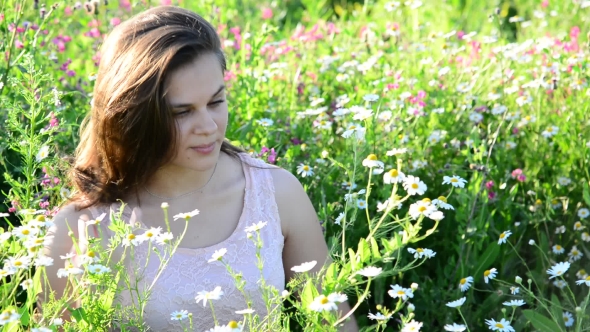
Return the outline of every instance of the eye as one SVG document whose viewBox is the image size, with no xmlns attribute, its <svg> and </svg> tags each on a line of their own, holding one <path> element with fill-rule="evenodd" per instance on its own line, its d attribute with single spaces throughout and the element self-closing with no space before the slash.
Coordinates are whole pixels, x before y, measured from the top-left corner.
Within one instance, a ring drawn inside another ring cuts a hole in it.
<svg viewBox="0 0 590 332">
<path fill-rule="evenodd" d="M 185 116 L 191 112 L 188 110 L 182 110 L 184 111 L 180 111 L 173 114 L 176 117 L 181 117 Z"/>
<path fill-rule="evenodd" d="M 216 107 L 223 103 L 224 102 L 226 101 L 224 100 L 219 100 L 215 101 L 209 104 L 212 105 L 210 106 Z"/>
</svg>

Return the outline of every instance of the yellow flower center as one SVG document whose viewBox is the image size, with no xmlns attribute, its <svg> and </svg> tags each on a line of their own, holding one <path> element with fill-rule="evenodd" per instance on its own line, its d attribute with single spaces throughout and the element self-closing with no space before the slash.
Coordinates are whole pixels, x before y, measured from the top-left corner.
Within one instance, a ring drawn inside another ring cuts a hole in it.
<svg viewBox="0 0 590 332">
<path fill-rule="evenodd" d="M 576 222 L 574 226 L 576 228 L 580 228 L 581 226 L 581 222 Z"/>
<path fill-rule="evenodd" d="M 463 285 L 467 282 L 467 279 L 466 278 L 462 278 L 460 281 L 460 284 Z"/>
<path fill-rule="evenodd" d="M 152 232 L 148 232 L 150 231 L 146 232 L 146 237 L 149 237 L 150 238 L 154 236 L 154 233 Z"/>
<path fill-rule="evenodd" d="M 557 271 L 556 275 L 562 275 L 563 273 L 563 271 Z"/>
<path fill-rule="evenodd" d="M 182 316 L 182 314 L 178 313 L 177 315 L 176 313 L 176 318 L 180 319 Z"/>
<path fill-rule="evenodd" d="M 411 186 L 413 189 L 418 189 L 419 187 L 419 185 L 415 183 L 412 183 Z"/>
<path fill-rule="evenodd" d="M 356 127 L 355 125 L 351 125 L 350 127 L 349 125 L 349 130 L 353 130 L 357 128 Z"/>
<path fill-rule="evenodd" d="M 22 232 L 23 235 L 29 235 L 30 233 L 31 232 L 27 229 L 24 229 Z"/>
<path fill-rule="evenodd" d="M 564 315 L 563 317 L 564 321 L 564 322 L 568 322 L 569 321 L 569 317 Z"/>
<path fill-rule="evenodd" d="M 524 118 L 528 121 L 532 120 L 531 119 L 531 116 L 527 116 Z"/>
<path fill-rule="evenodd" d="M 555 250 L 559 251 L 560 250 L 563 248 L 559 245 L 556 245 L 555 248 Z"/>
<path fill-rule="evenodd" d="M 398 290 L 397 294 L 400 295 L 405 295 L 405 292 L 402 290 Z"/>
<path fill-rule="evenodd" d="M 238 323 L 235 321 L 231 321 L 228 323 L 228 327 L 229 327 L 233 329 L 238 328 Z"/>
<path fill-rule="evenodd" d="M 36 247 L 32 247 L 27 250 L 31 253 L 34 253 L 38 251 L 38 247 L 34 246 Z"/>
<path fill-rule="evenodd" d="M 585 278 L 586 281 L 590 281 L 590 276 L 589 276 Z"/>
<path fill-rule="evenodd" d="M 403 139 L 404 137 L 404 135 L 398 135 L 399 140 L 400 139 Z"/>
<path fill-rule="evenodd" d="M 428 198 L 423 198 L 422 201 L 426 203 L 430 203 L 432 201 Z"/>
<path fill-rule="evenodd" d="M 491 271 L 490 270 L 486 270 L 484 273 L 485 278 L 486 277 L 490 275 L 491 273 Z"/>
<path fill-rule="evenodd" d="M 495 327 L 502 329 L 504 328 L 504 325 L 498 322 L 498 323 L 495 324 Z"/>
<path fill-rule="evenodd" d="M 585 269 L 580 269 L 578 272 L 578 274 L 583 275 L 587 274 L 586 273 Z"/>
<path fill-rule="evenodd" d="M 128 240 L 133 240 L 135 239 L 135 235 L 133 234 L 128 234 L 127 237 Z"/>
<path fill-rule="evenodd" d="M 537 199 L 535 203 L 537 205 L 541 205 L 542 204 L 542 200 L 538 199 Z"/>
<path fill-rule="evenodd" d="M 369 160 L 375 161 L 378 160 L 377 156 L 374 154 L 369 154 L 367 157 L 368 161 Z"/>
<path fill-rule="evenodd" d="M 428 209 L 424 206 L 421 206 L 418 208 L 419 212 L 423 212 L 427 210 Z"/>
<path fill-rule="evenodd" d="M 21 261 L 16 261 L 15 263 L 14 261 L 14 266 L 18 266 L 16 267 L 21 266 L 23 265 Z"/>
<path fill-rule="evenodd" d="M 502 233 L 501 233 L 499 237 L 501 238 L 499 239 L 502 239 L 506 236 L 504 232 Z"/>
<path fill-rule="evenodd" d="M 417 251 L 418 253 L 422 253 L 425 251 L 421 248 L 417 248 L 416 252 Z"/>
<path fill-rule="evenodd" d="M 458 179 L 454 178 L 453 177 L 450 181 L 455 183 L 459 181 Z"/>
<path fill-rule="evenodd" d="M 389 171 L 389 175 L 392 177 L 397 177 L 399 174 L 397 170 L 395 169 L 393 169 Z"/>
<path fill-rule="evenodd" d="M 572 251 L 572 256 L 577 256 L 579 253 L 579 251 L 575 250 Z"/>
<path fill-rule="evenodd" d="M 548 129 L 547 127 L 547 132 L 551 133 L 553 130 L 552 126 L 551 128 L 550 126 Z"/>
<path fill-rule="evenodd" d="M 46 219 L 44 215 L 37 215 L 36 218 L 37 221 L 44 222 L 46 221 Z"/>
<path fill-rule="evenodd" d="M 320 301 L 321 304 L 326 304 L 330 301 L 326 298 L 328 297 L 322 296 L 322 299 Z"/>
<path fill-rule="evenodd" d="M 447 203 L 447 198 L 444 196 L 439 196 L 438 199 L 439 200 L 445 203 Z"/>
<path fill-rule="evenodd" d="M 94 258 L 96 256 L 94 252 L 93 251 L 89 251 L 87 254 L 88 257 L 90 257 Z"/>
<path fill-rule="evenodd" d="M 365 204 L 363 201 L 359 201 L 359 205 L 362 206 L 366 205 Z"/>
<path fill-rule="evenodd" d="M 554 199 L 550 202 L 555 205 L 556 204 L 558 204 L 558 200 L 556 199 Z"/>
<path fill-rule="evenodd" d="M 305 172 L 306 170 L 306 172 L 310 170 L 310 167 L 308 165 L 304 165 L 302 168 Z"/>
</svg>

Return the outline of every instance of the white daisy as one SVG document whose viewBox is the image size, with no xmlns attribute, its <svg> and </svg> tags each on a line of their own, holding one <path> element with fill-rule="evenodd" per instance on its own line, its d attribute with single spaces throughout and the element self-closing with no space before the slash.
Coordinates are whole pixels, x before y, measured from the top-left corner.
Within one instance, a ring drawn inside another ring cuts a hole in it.
<svg viewBox="0 0 590 332">
<path fill-rule="evenodd" d="M 271 119 L 267 118 L 263 118 L 256 121 L 259 125 L 260 125 L 264 127 L 268 127 L 273 125 L 274 123 L 275 122 Z"/>
<path fill-rule="evenodd" d="M 452 308 L 456 308 L 461 306 L 465 303 L 466 299 L 466 297 L 461 297 L 463 298 L 450 302 L 449 302 L 445 305 Z"/>
<path fill-rule="evenodd" d="M 557 182 L 562 186 L 567 186 L 571 183 L 571 179 L 570 179 L 567 177 L 561 176 L 557 178 Z"/>
<path fill-rule="evenodd" d="M 168 244 L 173 238 L 173 234 L 170 232 L 163 232 L 165 233 L 160 233 L 157 237 L 156 242 L 161 245 Z"/>
<path fill-rule="evenodd" d="M 505 243 L 508 237 L 512 234 L 511 231 L 504 231 L 504 232 L 500 234 L 499 238 L 498 243 L 499 244 Z"/>
<path fill-rule="evenodd" d="M 342 220 L 344 219 L 345 215 L 345 213 L 344 212 L 340 212 L 340 213 L 336 219 L 335 219 L 334 223 L 338 225 L 340 225 Z"/>
<path fill-rule="evenodd" d="M 368 318 L 372 320 L 380 320 L 378 321 L 385 320 L 389 320 L 391 316 L 389 315 L 386 316 L 379 312 L 380 313 L 374 314 L 370 313 L 368 314 Z"/>
<path fill-rule="evenodd" d="M 317 262 L 318 261 L 313 260 L 313 261 L 303 263 L 303 264 L 296 266 L 292 267 L 291 270 L 297 273 L 302 273 L 307 272 L 314 268 L 316 266 Z"/>
<path fill-rule="evenodd" d="M 547 274 L 549 274 L 551 279 L 562 275 L 565 274 L 570 267 L 570 263 L 568 262 L 562 262 L 555 265 L 551 268 L 547 270 Z"/>
<path fill-rule="evenodd" d="M 314 173 L 311 167 L 308 165 L 301 163 L 297 168 L 297 174 L 301 175 L 301 177 L 308 177 L 313 175 Z"/>
<path fill-rule="evenodd" d="M 226 248 L 222 248 L 220 249 L 215 251 L 212 255 L 211 259 L 208 260 L 208 263 L 211 263 L 215 261 L 220 261 L 227 252 L 227 250 Z"/>
<path fill-rule="evenodd" d="M 468 182 L 464 179 L 456 175 L 451 176 L 453 177 L 445 176 L 444 175 L 443 180 L 442 184 L 450 184 L 454 187 L 457 187 L 464 188 L 465 184 Z"/>
<path fill-rule="evenodd" d="M 53 258 L 48 257 L 43 255 L 41 255 L 37 257 L 34 262 L 35 267 L 39 267 L 43 266 L 47 267 L 48 266 L 52 266 L 54 261 Z"/>
<path fill-rule="evenodd" d="M 255 310 L 250 308 L 245 309 L 236 311 L 234 312 L 237 314 L 245 315 L 247 314 L 251 314 L 255 312 Z"/>
<path fill-rule="evenodd" d="M 36 156 L 37 163 L 38 162 L 39 162 L 47 157 L 48 157 L 49 153 L 49 147 L 47 146 L 42 146 L 38 152 Z"/>
<path fill-rule="evenodd" d="M 394 149 L 387 151 L 386 154 L 388 156 L 392 156 L 406 153 L 409 150 L 406 148 L 394 148 Z"/>
<path fill-rule="evenodd" d="M 560 289 L 564 289 L 567 285 L 567 281 L 566 283 L 565 281 L 560 279 L 557 279 L 553 281 L 553 285 Z"/>
<path fill-rule="evenodd" d="M 412 289 L 408 288 L 404 288 L 396 284 L 397 285 L 389 285 L 392 289 L 388 291 L 388 294 L 393 298 L 400 298 L 404 301 L 408 299 L 409 298 L 413 298 L 413 293 Z"/>
<path fill-rule="evenodd" d="M 590 287 L 590 276 L 587 276 L 586 278 L 579 280 L 576 281 L 576 284 L 579 285 L 585 284 L 585 285 Z"/>
<path fill-rule="evenodd" d="M 444 219 L 444 215 L 442 211 L 436 211 L 432 213 L 427 217 L 429 218 L 436 221 L 440 221 L 440 220 Z"/>
<path fill-rule="evenodd" d="M 11 267 L 15 269 L 28 269 L 31 263 L 31 257 L 27 256 L 23 256 L 19 257 L 12 257 L 6 260 L 5 259 L 5 264 L 9 267 Z"/>
<path fill-rule="evenodd" d="M 122 246 L 127 247 L 132 246 L 130 245 L 136 246 L 142 243 L 142 239 L 132 233 L 129 233 L 125 235 L 125 237 L 122 242 Z"/>
<path fill-rule="evenodd" d="M 87 266 L 87 268 L 88 272 L 92 274 L 102 274 L 106 273 L 111 272 L 111 269 L 102 265 L 98 264 L 91 264 Z"/>
<path fill-rule="evenodd" d="M 493 268 L 492 269 L 484 271 L 484 279 L 485 283 L 488 283 L 490 279 L 491 280 L 495 278 L 497 274 L 497 269 Z"/>
<path fill-rule="evenodd" d="M 356 273 L 366 277 L 375 277 L 382 273 L 382 268 L 378 267 L 369 266 L 358 271 Z"/>
<path fill-rule="evenodd" d="M 590 234 L 587 232 L 583 232 L 581 235 L 581 239 L 585 242 L 590 242 Z"/>
<path fill-rule="evenodd" d="M 357 199 L 357 207 L 360 209 L 366 209 L 367 205 L 366 201 L 362 199 Z"/>
<path fill-rule="evenodd" d="M 427 188 L 426 184 L 417 177 L 410 175 L 404 179 L 403 185 L 404 189 L 408 192 L 409 195 L 417 195 L 415 194 L 423 195 Z"/>
<path fill-rule="evenodd" d="M 333 293 L 327 296 L 323 295 L 323 294 L 315 298 L 313 302 L 309 306 L 310 309 L 317 312 L 326 311 L 337 310 L 337 303 L 341 303 L 347 301 L 347 296 L 343 294 L 339 293 Z"/>
<path fill-rule="evenodd" d="M 364 100 L 368 102 L 373 102 L 378 100 L 379 98 L 379 96 L 375 94 L 368 94 L 364 96 L 363 95 L 363 100 Z"/>
<path fill-rule="evenodd" d="M 511 294 L 514 295 L 518 294 L 520 290 L 519 287 L 511 286 L 510 289 Z"/>
<path fill-rule="evenodd" d="M 550 126 L 540 134 L 546 138 L 550 138 L 558 133 L 559 129 L 557 126 Z"/>
<path fill-rule="evenodd" d="M 70 275 L 75 275 L 82 274 L 84 271 L 81 269 L 76 267 L 72 264 L 68 262 L 65 267 L 66 268 L 60 268 L 57 272 L 57 274 L 58 278 L 67 277 Z"/>
<path fill-rule="evenodd" d="M 203 301 L 203 306 L 207 306 L 206 305 L 207 300 L 219 300 L 224 293 L 221 289 L 221 287 L 217 286 L 214 290 L 210 292 L 204 291 L 199 291 L 196 296 L 195 299 L 198 304 L 201 301 Z"/>
<path fill-rule="evenodd" d="M 186 310 L 182 310 L 180 311 L 175 311 L 171 313 L 171 320 L 183 320 L 187 318 L 188 316 L 188 311 Z"/>
<path fill-rule="evenodd" d="M 100 224 L 105 217 L 106 217 L 106 213 L 103 213 L 96 218 L 97 219 L 92 219 L 86 222 L 87 225 L 96 225 Z"/>
<path fill-rule="evenodd" d="M 475 123 L 478 123 L 482 121 L 483 119 L 483 115 L 480 115 L 482 114 L 475 112 L 471 112 L 469 116 L 469 120 Z"/>
<path fill-rule="evenodd" d="M 580 221 L 578 221 L 574 223 L 573 229 L 577 231 L 580 231 L 584 229 L 585 228 Z"/>
<path fill-rule="evenodd" d="M 422 327 L 423 323 L 419 322 L 417 322 L 414 320 L 411 321 L 405 325 L 401 331 L 402 332 L 415 332 L 420 331 L 421 327 Z"/>
<path fill-rule="evenodd" d="M 568 254 L 569 260 L 571 262 L 579 260 L 583 255 L 581 251 L 576 248 L 578 247 L 574 245 L 571 250 Z"/>
<path fill-rule="evenodd" d="M 174 220 L 183 219 L 188 220 L 193 217 L 199 214 L 201 212 L 197 209 L 193 210 L 193 211 L 185 213 L 180 213 L 174 216 L 173 219 Z"/>
<path fill-rule="evenodd" d="M 590 210 L 586 208 L 580 208 L 577 213 L 578 217 L 582 219 L 586 219 L 590 214 Z"/>
<path fill-rule="evenodd" d="M 384 182 L 385 184 L 389 184 L 400 183 L 404 181 L 405 175 L 404 173 L 397 170 L 397 169 L 393 169 L 389 171 L 384 173 Z"/>
<path fill-rule="evenodd" d="M 489 328 L 490 329 L 494 331 L 505 332 L 515 332 L 514 328 L 509 324 L 511 323 L 503 318 L 499 321 L 495 321 L 494 319 L 489 320 L 485 320 L 486 324 L 488 324 Z"/>
<path fill-rule="evenodd" d="M 245 228 L 245 232 L 248 233 L 258 232 L 266 226 L 268 222 L 259 221 L 259 222 Z"/>
<path fill-rule="evenodd" d="M 25 290 L 31 287 L 32 285 L 33 287 L 33 280 L 31 279 L 27 279 L 25 280 L 20 284 L 23 289 Z"/>
<path fill-rule="evenodd" d="M 444 196 L 439 196 L 438 198 L 433 200 L 432 203 L 438 207 L 444 209 L 450 210 L 454 210 L 454 207 L 451 205 L 447 203 L 447 198 Z"/>
<path fill-rule="evenodd" d="M 22 316 L 15 311 L 17 310 L 11 309 L 4 309 L 0 315 L 0 326 L 2 326 L 8 323 L 14 322 L 18 320 L 18 319 Z"/>
<path fill-rule="evenodd" d="M 518 307 L 522 306 L 526 304 L 524 301 L 519 299 L 520 300 L 512 300 L 508 302 L 503 302 L 504 307 L 505 306 Z"/>
<path fill-rule="evenodd" d="M 434 212 L 437 211 L 435 206 L 428 201 L 424 201 L 422 200 L 415 203 L 411 204 L 409 209 L 409 213 L 414 220 L 418 219 L 421 216 L 428 216 Z"/>
<path fill-rule="evenodd" d="M 556 254 L 560 254 L 564 253 L 565 249 L 562 246 L 558 245 L 554 245 L 552 248 L 553 253 Z"/>
<path fill-rule="evenodd" d="M 444 326 L 445 331 L 454 332 L 462 332 L 466 330 L 466 326 L 465 325 L 453 323 L 454 324 L 450 325 L 448 324 Z"/>
<path fill-rule="evenodd" d="M 575 319 L 574 319 L 572 314 L 569 312 L 563 312 L 563 316 L 564 324 L 566 327 L 571 327 L 574 323 Z"/>
<path fill-rule="evenodd" d="M 153 242 L 157 240 L 160 233 L 161 233 L 162 229 L 161 227 L 151 227 L 151 228 L 147 230 L 142 234 L 138 236 L 140 242 L 144 242 L 148 241 Z"/>
<path fill-rule="evenodd" d="M 408 252 L 412 254 L 414 254 L 414 258 L 418 259 L 423 257 L 430 258 L 434 257 L 437 254 L 433 250 L 425 248 L 419 248 L 415 249 L 411 248 L 408 248 Z"/>
<path fill-rule="evenodd" d="M 363 140 L 365 135 L 366 129 L 360 125 L 358 124 L 352 124 L 347 127 L 345 131 L 343 132 L 342 137 L 347 138 L 351 137 L 355 133 L 355 137 L 359 140 Z"/>
<path fill-rule="evenodd" d="M 468 290 L 471 286 L 471 284 L 473 281 L 474 280 L 473 277 L 469 276 L 465 278 L 463 278 L 461 279 L 459 285 L 461 291 L 464 292 Z"/>
</svg>

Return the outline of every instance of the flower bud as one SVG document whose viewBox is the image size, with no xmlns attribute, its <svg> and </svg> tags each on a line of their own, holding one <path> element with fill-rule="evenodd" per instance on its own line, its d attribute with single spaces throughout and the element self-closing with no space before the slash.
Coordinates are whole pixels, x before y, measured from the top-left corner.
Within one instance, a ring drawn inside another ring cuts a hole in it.
<svg viewBox="0 0 590 332">
<path fill-rule="evenodd" d="M 578 306 L 578 307 L 575 308 L 575 312 L 579 314 L 580 313 L 582 313 L 582 308 Z"/>
<path fill-rule="evenodd" d="M 408 312 L 413 313 L 415 311 L 415 307 L 412 303 L 408 303 L 407 307 L 408 311 Z"/>
<path fill-rule="evenodd" d="M 411 287 L 412 291 L 416 291 L 418 288 L 419 287 L 417 283 L 412 283 L 410 287 Z"/>
<path fill-rule="evenodd" d="M 521 284 L 522 280 L 522 278 L 518 276 L 515 277 L 515 282 L 519 284 Z"/>
<path fill-rule="evenodd" d="M 528 243 L 530 244 L 528 245 L 535 245 L 535 241 L 532 239 L 531 240 L 530 239 Z"/>
<path fill-rule="evenodd" d="M 532 282 L 533 281 L 529 278 L 528 280 L 527 278 L 527 282 L 529 285 L 530 286 Z"/>
<path fill-rule="evenodd" d="M 161 208 L 164 209 L 168 208 L 169 206 L 170 205 L 166 202 L 164 202 L 161 204 Z"/>
</svg>

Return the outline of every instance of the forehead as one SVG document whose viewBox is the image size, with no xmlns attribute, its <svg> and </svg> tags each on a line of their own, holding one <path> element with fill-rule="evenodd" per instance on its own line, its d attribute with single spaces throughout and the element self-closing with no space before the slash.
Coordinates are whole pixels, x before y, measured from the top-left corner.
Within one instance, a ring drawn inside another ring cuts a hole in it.
<svg viewBox="0 0 590 332">
<path fill-rule="evenodd" d="M 208 53 L 199 56 L 194 60 L 188 64 L 172 72 L 168 78 L 165 86 L 166 96 L 170 104 L 192 104 L 201 102 L 206 103 L 218 92 L 220 87 L 224 85 L 224 78 L 220 62 L 214 54 Z"/>
</svg>

